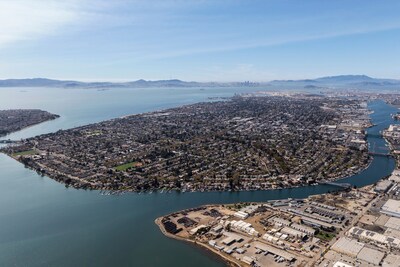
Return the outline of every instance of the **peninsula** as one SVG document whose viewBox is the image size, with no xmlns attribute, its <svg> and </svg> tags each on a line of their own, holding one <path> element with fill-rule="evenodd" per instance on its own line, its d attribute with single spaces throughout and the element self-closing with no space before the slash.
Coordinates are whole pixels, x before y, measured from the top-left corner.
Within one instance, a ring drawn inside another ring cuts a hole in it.
<svg viewBox="0 0 400 267">
<path fill-rule="evenodd" d="M 59 115 L 49 113 L 49 112 L 37 109 L 11 109 L 9 110 L 0 110 L 0 136 L 3 136 L 30 126 L 41 123 L 46 121 L 55 119 L 59 117 Z"/>
<path fill-rule="evenodd" d="M 322 267 L 332 267 L 375 266 L 394 267 L 400 265 L 400 204 L 399 195 L 400 170 L 395 170 L 389 179 L 383 180 L 374 185 L 361 188 L 309 197 L 305 199 L 287 199 L 271 201 L 260 203 L 240 203 L 221 205 L 208 205 L 176 212 L 156 219 L 156 223 L 165 235 L 172 238 L 193 243 L 218 255 L 231 266 L 277 267 L 283 266 Z"/>
<path fill-rule="evenodd" d="M 296 94 L 289 96 L 236 96 L 228 101 L 208 102 L 120 118 L 26 139 L 15 145 L 4 148 L 1 150 L 41 174 L 77 188 L 131 191 L 169 190 L 174 189 L 185 191 L 238 190 L 259 190 L 275 188 L 285 188 L 333 180 L 354 174 L 365 168 L 369 163 L 371 158 L 368 154 L 364 131 L 370 124 L 366 102 L 362 100 Z"/>
</svg>

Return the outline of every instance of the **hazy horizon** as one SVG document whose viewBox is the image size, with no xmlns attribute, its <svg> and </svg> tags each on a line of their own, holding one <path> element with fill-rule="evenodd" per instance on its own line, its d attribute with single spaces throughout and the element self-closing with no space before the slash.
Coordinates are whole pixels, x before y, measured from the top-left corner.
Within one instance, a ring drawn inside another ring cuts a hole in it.
<svg viewBox="0 0 400 267">
<path fill-rule="evenodd" d="M 399 80 L 399 79 L 388 77 L 373 77 L 363 74 L 340 74 L 336 75 L 330 75 L 318 77 L 308 77 L 297 79 L 285 79 L 279 80 L 281 79 L 267 80 L 262 81 L 242 80 L 238 80 L 216 81 L 208 81 L 186 80 L 182 79 L 173 77 L 169 79 L 128 79 L 130 78 L 122 79 L 107 80 L 101 79 L 103 80 L 97 79 L 78 79 L 60 78 L 62 79 L 47 77 L 32 77 L 10 78 L 0 78 L 0 80 L 26 80 L 43 79 L 63 81 L 72 81 L 88 83 L 92 82 L 117 83 L 133 82 L 142 80 L 147 82 L 160 81 L 176 80 L 184 82 L 188 82 L 211 83 L 240 83 L 244 82 L 265 83 L 269 83 L 275 81 L 293 81 L 310 80 L 314 80 L 322 78 L 336 77 L 347 76 L 365 76 L 369 78 L 375 79 L 394 80 Z"/>
</svg>

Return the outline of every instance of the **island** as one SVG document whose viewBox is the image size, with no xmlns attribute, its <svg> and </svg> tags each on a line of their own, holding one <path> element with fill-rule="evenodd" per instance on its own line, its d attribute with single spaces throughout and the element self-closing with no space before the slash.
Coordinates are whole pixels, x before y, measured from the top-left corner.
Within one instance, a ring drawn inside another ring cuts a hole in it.
<svg viewBox="0 0 400 267">
<path fill-rule="evenodd" d="M 309 197 L 305 199 L 289 199 L 275 200 L 262 203 L 244 203 L 208 205 L 175 212 L 159 218 L 155 221 L 165 235 L 175 239 L 189 242 L 218 255 L 230 266 L 255 266 L 259 267 L 292 266 L 344 267 L 363 266 L 378 266 L 391 267 L 400 266 L 400 205 L 399 194 L 400 170 L 395 170 L 391 176 L 371 186 Z"/>
<path fill-rule="evenodd" d="M 11 109 L 7 110 L 0 110 L 0 136 L 4 136 L 13 132 L 18 131 L 27 127 L 35 125 L 49 120 L 53 120 L 60 117 L 59 115 L 53 114 L 46 111 L 41 110 L 37 109 Z"/>
<path fill-rule="evenodd" d="M 330 97 L 315 94 L 269 95 L 250 95 L 234 96 L 227 100 L 201 103 L 119 118 L 26 139 L 1 150 L 39 173 L 76 188 L 125 191 L 179 190 L 184 191 L 259 190 L 277 188 L 286 188 L 334 180 L 354 174 L 367 167 L 371 160 L 366 142 L 365 129 L 371 125 L 366 101 L 354 98 Z"/>
</svg>

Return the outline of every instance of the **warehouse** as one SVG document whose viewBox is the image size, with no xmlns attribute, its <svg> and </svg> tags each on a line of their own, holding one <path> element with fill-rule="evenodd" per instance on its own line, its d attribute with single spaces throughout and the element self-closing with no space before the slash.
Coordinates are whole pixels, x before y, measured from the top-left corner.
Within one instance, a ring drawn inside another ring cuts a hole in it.
<svg viewBox="0 0 400 267">
<path fill-rule="evenodd" d="M 383 180 L 379 182 L 378 182 L 374 190 L 375 192 L 382 193 L 386 193 L 390 188 L 393 184 L 392 181 L 388 180 Z"/>
<path fill-rule="evenodd" d="M 396 230 L 400 230 L 400 218 L 390 217 L 392 218 L 389 218 L 387 222 L 386 222 L 384 226 L 388 228 L 394 229 Z"/>
<path fill-rule="evenodd" d="M 400 256 L 392 254 L 388 254 L 386 258 L 385 258 L 383 262 L 382 267 L 395 267 L 400 266 Z"/>
<path fill-rule="evenodd" d="M 358 259 L 362 260 L 375 265 L 379 265 L 380 261 L 381 262 L 385 255 L 383 252 L 373 249 L 367 247 L 363 247 L 357 256 Z"/>
<path fill-rule="evenodd" d="M 313 236 L 315 233 L 316 232 L 315 229 L 312 228 L 307 226 L 295 223 L 293 223 L 290 227 L 294 229 L 304 233 L 308 235 L 309 236 Z"/>
<path fill-rule="evenodd" d="M 249 216 L 248 213 L 243 212 L 241 211 L 237 211 L 239 212 L 235 212 L 234 215 L 234 216 L 239 218 L 243 220 L 247 218 Z"/>
<path fill-rule="evenodd" d="M 347 255 L 351 257 L 356 257 L 361 250 L 364 246 L 364 244 L 353 239 L 345 237 L 341 237 L 340 239 L 336 241 L 334 245 L 332 246 L 332 250 L 333 250 L 339 253 Z"/>
<path fill-rule="evenodd" d="M 349 265 L 339 261 L 335 263 L 334 263 L 333 267 L 354 267 L 351 265 Z"/>
<path fill-rule="evenodd" d="M 281 233 L 287 234 L 287 235 L 295 237 L 300 239 L 304 239 L 307 235 L 306 234 L 302 232 L 289 227 L 284 227 L 281 231 Z"/>
<path fill-rule="evenodd" d="M 303 222 L 303 223 L 313 227 L 315 227 L 330 231 L 331 230 L 335 230 L 335 226 L 329 223 L 323 222 L 322 221 L 307 217 L 303 216 L 302 215 L 301 219 Z"/>
<path fill-rule="evenodd" d="M 279 226 L 288 226 L 292 223 L 291 222 L 285 219 L 277 217 L 273 217 L 275 218 L 272 218 L 273 223 Z"/>
<path fill-rule="evenodd" d="M 226 232 L 225 231 L 224 236 L 226 236 L 226 238 L 222 240 L 222 243 L 226 245 L 230 245 L 236 242 L 239 242 L 243 240 L 243 239 L 244 238 L 239 235 L 234 233 Z"/>
<path fill-rule="evenodd" d="M 284 258 L 286 260 L 290 262 L 294 260 L 295 260 L 294 256 L 291 254 L 287 252 L 269 245 L 260 242 L 256 242 L 254 243 L 255 248 L 262 250 L 262 251 L 270 253 L 274 255 L 277 255 Z"/>
<path fill-rule="evenodd" d="M 194 235 L 198 233 L 199 231 L 207 228 L 207 226 L 205 225 L 200 225 L 196 227 L 192 229 L 191 229 L 189 233 L 191 234 L 189 235 Z"/>
<path fill-rule="evenodd" d="M 381 211 L 381 213 L 389 215 L 389 216 L 400 217 L 400 201 L 391 199 L 390 199 L 382 206 Z"/>
</svg>

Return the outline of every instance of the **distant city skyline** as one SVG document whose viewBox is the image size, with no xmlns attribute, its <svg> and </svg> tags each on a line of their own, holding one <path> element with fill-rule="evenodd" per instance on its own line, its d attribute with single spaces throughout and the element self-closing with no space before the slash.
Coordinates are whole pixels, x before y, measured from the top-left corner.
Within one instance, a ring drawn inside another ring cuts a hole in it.
<svg viewBox="0 0 400 267">
<path fill-rule="evenodd" d="M 205 0 L 194 1 L 172 0 L 133 1 L 77 0 L 62 1 L 46 0 L 2 0 L 0 4 L 0 79 L 42 77 L 54 79 L 88 81 L 119 81 L 176 79 L 201 82 L 212 81 L 220 82 L 245 81 L 263 82 L 278 79 L 303 79 L 348 74 L 364 74 L 372 77 L 400 79 L 400 2 L 392 0 L 386 1 L 267 1 L 223 0 L 219 1 Z"/>
</svg>

